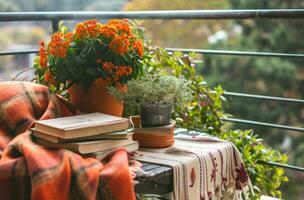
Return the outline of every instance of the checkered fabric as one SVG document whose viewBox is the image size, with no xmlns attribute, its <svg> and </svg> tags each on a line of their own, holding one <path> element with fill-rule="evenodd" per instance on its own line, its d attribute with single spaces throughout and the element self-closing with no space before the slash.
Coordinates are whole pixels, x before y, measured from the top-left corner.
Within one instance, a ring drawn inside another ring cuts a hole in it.
<svg viewBox="0 0 304 200">
<path fill-rule="evenodd" d="M 107 156 L 103 163 L 93 158 L 83 158 L 77 154 L 67 150 L 52 150 L 39 145 L 33 142 L 29 133 L 28 129 L 33 126 L 35 120 L 52 118 L 79 114 L 78 110 L 63 98 L 49 92 L 47 87 L 32 83 L 26 82 L 2 82 L 0 85 L 0 188 L 1 192 L 0 199 L 31 199 L 35 200 L 84 199 L 112 199 L 130 200 L 135 199 L 133 186 L 127 154 L 124 149 L 120 149 Z"/>
</svg>

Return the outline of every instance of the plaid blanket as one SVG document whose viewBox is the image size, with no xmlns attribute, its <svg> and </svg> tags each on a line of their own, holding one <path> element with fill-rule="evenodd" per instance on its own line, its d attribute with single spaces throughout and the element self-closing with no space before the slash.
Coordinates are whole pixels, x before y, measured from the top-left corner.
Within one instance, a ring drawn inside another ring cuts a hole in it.
<svg viewBox="0 0 304 200">
<path fill-rule="evenodd" d="M 4 82 L 0 84 L 0 181 L 1 199 L 24 199 L 43 200 L 76 199 L 114 199 L 131 200 L 135 198 L 132 179 L 126 151 L 122 149 L 117 150 L 107 157 L 103 163 L 93 158 L 83 158 L 77 154 L 67 150 L 52 150 L 39 145 L 33 142 L 31 138 L 28 130 L 33 124 L 35 120 L 78 114 L 78 111 L 68 102 L 62 98 L 54 94 L 50 93 L 47 87 L 32 83 L 22 82 Z"/>
</svg>

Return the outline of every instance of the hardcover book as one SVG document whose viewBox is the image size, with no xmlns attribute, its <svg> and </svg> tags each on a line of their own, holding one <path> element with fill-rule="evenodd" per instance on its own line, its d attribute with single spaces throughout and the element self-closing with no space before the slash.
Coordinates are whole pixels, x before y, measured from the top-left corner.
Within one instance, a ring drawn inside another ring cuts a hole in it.
<svg viewBox="0 0 304 200">
<path fill-rule="evenodd" d="M 53 143 L 39 138 L 35 138 L 35 141 L 39 144 L 50 148 L 59 149 L 67 149 L 81 154 L 85 154 L 107 150 L 124 146 L 129 144 L 133 142 L 132 138 L 123 140 L 98 140 L 82 142 L 78 142 L 60 143 Z"/>
<path fill-rule="evenodd" d="M 34 137 L 46 140 L 47 141 L 54 143 L 60 143 L 73 142 L 82 141 L 101 140 L 120 140 L 132 138 L 133 132 L 134 134 L 133 129 L 129 129 L 125 131 L 121 131 L 108 133 L 104 133 L 91 136 L 87 136 L 79 138 L 64 139 L 51 135 L 32 129 L 32 131 L 31 133 Z"/>
<path fill-rule="evenodd" d="M 83 157 L 91 157 L 95 158 L 99 160 L 101 160 L 108 154 L 118 148 L 114 148 L 107 150 L 88 154 L 83 155 L 85 156 Z M 130 152 L 138 150 L 139 146 L 138 142 L 137 141 L 133 141 L 128 144 L 123 146 L 128 152 Z"/>
<path fill-rule="evenodd" d="M 88 136 L 118 131 L 126 130 L 130 127 L 129 119 L 118 117 L 100 113 L 90 113 L 92 114 L 87 114 L 67 117 L 57 118 L 45 120 L 40 120 L 35 122 L 35 130 L 50 135 L 60 138 L 65 139 L 78 138 Z"/>
</svg>

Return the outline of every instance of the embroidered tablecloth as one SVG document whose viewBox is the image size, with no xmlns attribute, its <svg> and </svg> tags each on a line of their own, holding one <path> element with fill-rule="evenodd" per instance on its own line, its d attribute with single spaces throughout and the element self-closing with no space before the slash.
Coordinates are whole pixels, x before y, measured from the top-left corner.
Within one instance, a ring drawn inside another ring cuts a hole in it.
<svg viewBox="0 0 304 200">
<path fill-rule="evenodd" d="M 143 148 L 139 150 L 136 159 L 142 161 L 160 164 L 170 166 L 173 168 L 173 179 L 174 191 L 169 195 L 171 199 L 180 200 L 197 200 L 236 199 L 248 199 L 248 195 L 252 190 L 250 180 L 245 170 L 240 154 L 236 148 L 232 143 L 209 136 L 199 136 L 179 135 L 175 137 L 175 143 L 172 147 L 161 149 L 151 149 Z"/>
</svg>

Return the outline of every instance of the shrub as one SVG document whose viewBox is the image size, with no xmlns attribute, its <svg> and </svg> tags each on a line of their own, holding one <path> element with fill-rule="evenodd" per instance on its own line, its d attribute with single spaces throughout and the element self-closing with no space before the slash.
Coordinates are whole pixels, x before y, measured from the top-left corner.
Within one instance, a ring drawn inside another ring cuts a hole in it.
<svg viewBox="0 0 304 200">
<path fill-rule="evenodd" d="M 118 99 L 124 102 L 124 103 L 127 108 L 136 112 L 138 111 L 140 107 L 144 107 L 157 104 L 166 104 L 175 105 L 173 104 L 182 105 L 187 105 L 187 103 L 191 101 L 191 92 L 188 81 L 183 80 L 171 75 L 165 75 L 161 73 L 156 73 L 152 74 L 147 74 L 143 76 L 136 80 L 132 80 L 127 83 L 128 88 L 128 92 L 121 92 L 115 87 L 109 88 L 112 93 Z"/>
</svg>

